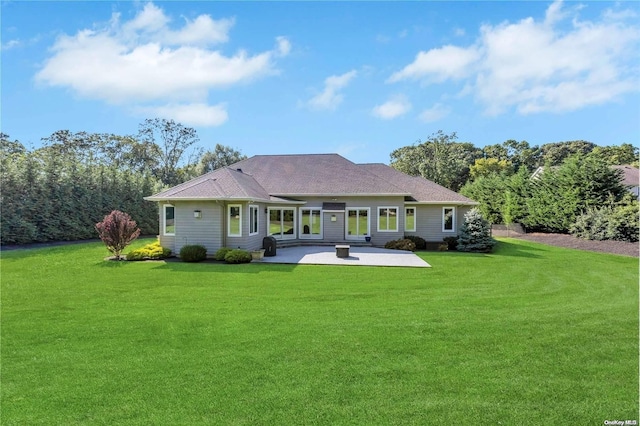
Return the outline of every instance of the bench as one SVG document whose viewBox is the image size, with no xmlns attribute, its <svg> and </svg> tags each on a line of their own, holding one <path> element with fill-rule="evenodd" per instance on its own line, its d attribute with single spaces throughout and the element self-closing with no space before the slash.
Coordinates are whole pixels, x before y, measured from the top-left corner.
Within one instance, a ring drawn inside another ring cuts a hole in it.
<svg viewBox="0 0 640 426">
<path fill-rule="evenodd" d="M 350 245 L 337 245 L 335 246 L 336 252 L 336 256 L 339 258 L 348 258 L 349 256 Z"/>
</svg>

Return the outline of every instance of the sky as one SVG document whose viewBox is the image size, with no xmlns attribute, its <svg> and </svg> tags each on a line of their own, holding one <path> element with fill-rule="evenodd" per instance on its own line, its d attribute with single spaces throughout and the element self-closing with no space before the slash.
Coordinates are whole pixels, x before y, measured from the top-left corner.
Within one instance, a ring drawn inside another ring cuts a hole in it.
<svg viewBox="0 0 640 426">
<path fill-rule="evenodd" d="M 375 2 L 255 2 L 5 1 L 1 3 L 1 131 L 32 149 L 42 145 L 41 139 L 59 130 L 135 135 L 145 118 L 167 118 L 196 129 L 203 149 L 213 149 L 217 143 L 238 149 L 245 155 L 271 154 L 338 153 L 357 163 L 389 163 L 392 150 L 424 141 L 439 130 L 480 147 L 513 139 L 534 145 L 571 140 L 587 140 L 599 145 L 640 144 L 640 2 L 509 1 Z"/>
</svg>

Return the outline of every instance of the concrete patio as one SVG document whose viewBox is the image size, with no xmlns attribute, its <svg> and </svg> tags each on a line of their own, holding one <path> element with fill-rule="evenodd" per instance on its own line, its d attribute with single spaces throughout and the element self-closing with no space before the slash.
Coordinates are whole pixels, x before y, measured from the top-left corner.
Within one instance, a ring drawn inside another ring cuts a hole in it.
<svg viewBox="0 0 640 426">
<path fill-rule="evenodd" d="M 253 262 L 270 263 L 301 264 L 334 265 L 369 266 L 410 267 L 418 267 L 427 268 L 432 266 L 412 252 L 371 247 L 351 247 L 349 257 L 343 258 L 336 257 L 336 249 L 332 246 L 298 246 L 296 247 L 278 248 L 276 252 L 276 256 L 264 258 Z"/>
</svg>

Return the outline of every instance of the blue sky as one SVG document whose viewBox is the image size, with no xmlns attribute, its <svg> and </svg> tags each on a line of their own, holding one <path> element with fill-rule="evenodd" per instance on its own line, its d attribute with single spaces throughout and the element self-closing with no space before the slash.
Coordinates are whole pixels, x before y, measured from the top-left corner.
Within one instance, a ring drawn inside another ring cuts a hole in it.
<svg viewBox="0 0 640 426">
<path fill-rule="evenodd" d="M 144 118 L 168 117 L 196 129 L 206 150 L 218 143 L 240 149 L 245 155 L 336 152 L 356 162 L 388 162 L 392 150 L 424 140 L 436 131 L 457 132 L 458 140 L 482 146 L 511 139 L 526 140 L 532 145 L 580 139 L 603 145 L 640 144 L 640 3 L 634 2 L 132 2 L 2 2 L 1 130 L 28 146 L 37 147 L 43 138 L 58 130 L 135 134 Z"/>
</svg>

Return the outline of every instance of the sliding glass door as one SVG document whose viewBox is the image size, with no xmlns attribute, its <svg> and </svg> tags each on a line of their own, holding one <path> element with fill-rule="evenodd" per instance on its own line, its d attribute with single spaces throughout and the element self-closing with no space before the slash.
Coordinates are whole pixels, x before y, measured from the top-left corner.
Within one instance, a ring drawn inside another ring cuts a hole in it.
<svg viewBox="0 0 640 426">
<path fill-rule="evenodd" d="M 346 211 L 347 216 L 346 231 L 346 239 L 361 240 L 370 233 L 369 208 L 347 208 Z"/>
<path fill-rule="evenodd" d="M 322 216 L 320 208 L 300 208 L 300 233 L 299 237 L 302 239 L 322 239 Z"/>
</svg>

